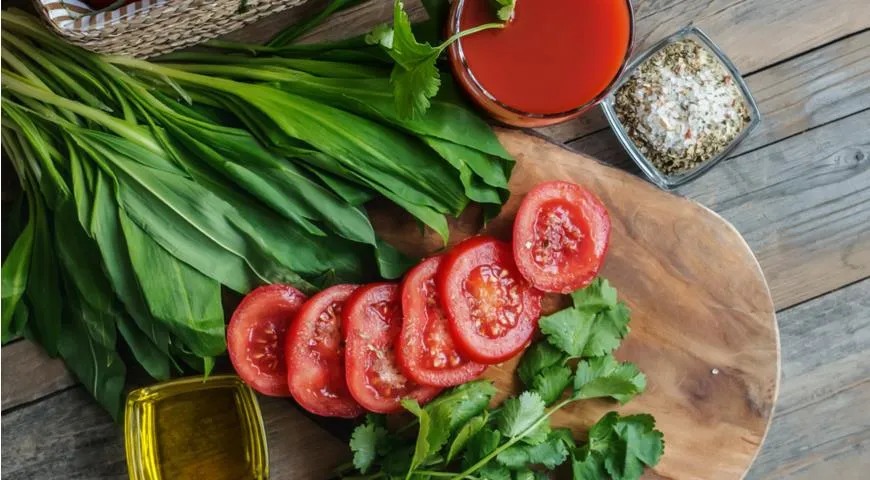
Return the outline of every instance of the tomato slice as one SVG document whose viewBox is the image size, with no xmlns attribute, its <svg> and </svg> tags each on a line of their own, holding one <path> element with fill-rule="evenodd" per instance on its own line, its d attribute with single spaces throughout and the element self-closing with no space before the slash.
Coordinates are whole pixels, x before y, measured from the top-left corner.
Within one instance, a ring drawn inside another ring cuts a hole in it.
<svg viewBox="0 0 870 480">
<path fill-rule="evenodd" d="M 344 346 L 341 334 L 341 312 L 346 300 L 358 286 L 355 285 L 336 285 L 320 292 L 307 301 L 296 315 L 287 332 L 286 347 L 287 377 L 290 392 L 299 405 L 314 414 L 324 416 L 350 418 L 358 416 L 364 412 L 363 408 L 355 401 L 348 390 L 345 377 L 344 354 Z"/>
<path fill-rule="evenodd" d="M 453 338 L 463 355 L 476 362 L 491 364 L 506 360 L 522 350 L 534 333 L 541 311 L 542 294 L 525 280 L 516 268 L 509 245 L 493 238 L 480 236 L 468 239 L 456 246 L 445 258 L 436 277 L 439 297 L 443 308 L 447 314 Z"/>
<path fill-rule="evenodd" d="M 601 267 L 608 248 L 611 228 L 611 222 L 606 208 L 596 196 L 577 184 L 555 181 L 540 184 L 525 197 L 517 213 L 513 230 L 513 247 L 515 260 L 522 275 L 540 290 L 558 293 L 568 293 L 586 286 L 594 279 Z"/>
<path fill-rule="evenodd" d="M 286 332 L 294 316 L 306 300 L 305 295 L 290 285 L 274 284 L 259 287 L 248 294 L 237 307 L 230 320 L 227 332 L 227 341 L 229 356 L 234 368 L 243 381 L 255 390 L 265 395 L 276 396 L 289 396 L 284 349 Z"/>
<path fill-rule="evenodd" d="M 471 361 L 457 351 L 452 335 L 449 330 L 447 318 L 437 298 L 437 290 L 435 286 L 435 276 L 443 257 L 437 256 L 423 261 L 407 273 L 401 285 L 401 299 L 403 322 L 398 342 L 397 359 L 401 369 L 406 376 L 418 384 L 446 387 L 462 384 L 476 378 L 486 369 L 486 365 Z"/>
<path fill-rule="evenodd" d="M 401 331 L 402 315 L 397 285 L 390 283 L 377 283 L 361 287 L 347 300 L 342 314 L 346 349 L 345 365 L 347 385 L 352 396 L 366 409 L 378 413 L 392 413 L 402 410 L 400 401 L 405 398 L 414 398 L 421 404 L 430 400 L 439 393 L 440 388 L 418 385 L 403 375 L 396 361 L 394 344 Z"/>
</svg>

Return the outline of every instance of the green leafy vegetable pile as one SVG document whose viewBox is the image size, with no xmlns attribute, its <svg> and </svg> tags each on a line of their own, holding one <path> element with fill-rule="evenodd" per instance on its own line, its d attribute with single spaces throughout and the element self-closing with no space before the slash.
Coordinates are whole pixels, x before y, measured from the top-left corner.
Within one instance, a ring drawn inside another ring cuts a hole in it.
<svg viewBox="0 0 870 480">
<path fill-rule="evenodd" d="M 663 434 L 656 429 L 653 417 L 645 414 L 622 416 L 615 412 L 606 413 L 589 431 L 587 441 L 576 442 L 570 430 L 551 427 L 549 418 L 557 411 L 579 400 L 608 397 L 623 404 L 645 391 L 646 377 L 632 363 L 621 363 L 613 358 L 612 352 L 628 332 L 629 311 L 606 280 L 598 278 L 589 286 L 572 294 L 573 306 L 540 320 L 545 339 L 533 344 L 523 356 L 516 372 L 527 389 L 496 408 L 487 408 L 497 391 L 489 381 L 479 380 L 451 389 L 422 408 L 412 399 L 402 403 L 417 421 L 391 432 L 383 416 L 371 415 L 353 431 L 350 446 L 354 454 L 352 468 L 358 471 L 345 479 L 455 479 L 517 480 L 551 478 L 546 473 L 568 462 L 575 480 L 636 480 L 642 475 L 644 467 L 656 465 L 664 451 Z M 417 433 L 415 443 L 410 443 L 405 433 L 416 426 Z"/>
<path fill-rule="evenodd" d="M 111 414 L 120 412 L 126 366 L 118 350 L 127 349 L 152 377 L 163 380 L 186 364 L 207 373 L 225 348 L 221 285 L 242 294 L 263 283 L 286 282 L 306 292 L 337 282 L 359 282 L 379 277 L 394 278 L 405 272 L 406 260 L 376 236 L 362 204 L 375 196 L 386 197 L 447 239 L 447 216 L 458 216 L 470 202 L 480 202 L 489 216 L 495 215 L 509 193 L 507 187 L 513 163 L 483 120 L 466 108 L 447 84 L 433 97 L 427 114 L 406 119 L 397 108 L 390 79 L 393 60 L 379 47 L 366 45 L 362 38 L 329 44 L 278 47 L 230 46 L 220 54 L 180 53 L 158 63 L 122 57 L 105 57 L 70 46 L 49 33 L 32 16 L 5 10 L 2 19 L 2 146 L 16 170 L 24 194 L 17 198 L 7 235 L 17 237 L 2 265 L 2 328 L 4 341 L 22 334 L 38 342 L 51 356 L 58 355 Z"/>
</svg>

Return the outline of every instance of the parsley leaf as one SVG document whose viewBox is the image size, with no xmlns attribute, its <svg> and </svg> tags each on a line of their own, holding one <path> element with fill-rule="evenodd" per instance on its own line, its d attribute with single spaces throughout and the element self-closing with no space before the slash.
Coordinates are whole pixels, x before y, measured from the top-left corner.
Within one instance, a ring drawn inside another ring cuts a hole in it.
<svg viewBox="0 0 870 480">
<path fill-rule="evenodd" d="M 350 447 L 354 454 L 353 459 L 354 467 L 364 474 L 370 468 L 377 456 L 378 446 L 388 434 L 387 430 L 371 422 L 357 426 L 353 432 L 350 442 Z"/>
<path fill-rule="evenodd" d="M 506 22 L 510 21 L 513 17 L 515 10 L 516 0 L 490 0 L 490 3 L 493 9 L 495 9 L 497 17 L 501 20 Z"/>
<path fill-rule="evenodd" d="M 401 0 L 394 0 L 394 17 L 392 29 L 385 25 L 379 25 L 364 38 L 368 44 L 380 45 L 395 62 L 390 80 L 393 85 L 396 109 L 400 116 L 406 118 L 413 118 L 426 112 L 430 105 L 430 99 L 436 95 L 441 85 L 440 74 L 435 64 L 442 52 L 451 44 L 463 36 L 491 28 L 502 28 L 504 24 L 498 23 L 484 24 L 456 34 L 438 46 L 418 42 L 413 33 L 409 17 L 405 11 Z"/>
<path fill-rule="evenodd" d="M 646 384 L 646 378 L 634 364 L 627 362 L 621 363 L 615 360 L 611 355 L 579 361 L 574 379 L 574 393 L 573 398 L 577 400 L 604 397 L 611 397 L 623 404 L 645 390 Z"/>
<path fill-rule="evenodd" d="M 450 463 L 465 447 L 469 440 L 475 436 L 484 426 L 488 419 L 488 414 L 485 410 L 482 414 L 472 418 L 460 428 L 449 447 L 447 457 L 447 463 Z"/>
<path fill-rule="evenodd" d="M 506 436 L 511 438 L 527 435 L 532 432 L 527 431 L 545 414 L 545 403 L 537 393 L 526 391 L 521 394 L 517 397 L 508 399 L 504 403 L 499 416 L 498 428 Z M 541 423 L 548 423 L 546 420 Z"/>
</svg>

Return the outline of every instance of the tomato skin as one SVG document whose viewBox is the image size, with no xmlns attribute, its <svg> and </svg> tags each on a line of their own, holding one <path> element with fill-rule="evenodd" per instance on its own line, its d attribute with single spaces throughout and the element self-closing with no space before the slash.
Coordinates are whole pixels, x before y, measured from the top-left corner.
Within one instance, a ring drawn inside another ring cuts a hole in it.
<svg viewBox="0 0 870 480">
<path fill-rule="evenodd" d="M 227 329 L 227 342 L 229 357 L 234 368 L 243 381 L 255 390 L 264 395 L 283 397 L 290 396 L 287 379 L 284 347 L 286 332 L 294 316 L 306 300 L 305 295 L 292 286 L 281 284 L 273 284 L 256 288 L 245 297 L 233 313 Z"/>
<path fill-rule="evenodd" d="M 345 360 L 343 341 L 341 335 L 341 310 L 344 303 L 357 288 L 357 285 L 336 285 L 320 292 L 309 299 L 299 310 L 288 329 L 286 339 L 286 350 L 287 376 L 289 391 L 298 404 L 310 412 L 322 416 L 346 418 L 354 418 L 364 413 L 364 409 L 353 399 L 347 388 L 345 374 Z"/>
<path fill-rule="evenodd" d="M 397 285 L 393 283 L 376 283 L 359 287 L 346 302 L 342 313 L 345 338 L 345 369 L 348 389 L 355 400 L 367 410 L 378 413 L 393 413 L 403 410 L 400 401 L 405 398 L 413 398 L 422 404 L 432 399 L 440 392 L 440 388 L 418 385 L 402 375 L 395 359 L 394 344 L 401 330 L 401 313 Z"/>
<path fill-rule="evenodd" d="M 526 346 L 534 334 L 541 311 L 542 293 L 530 285 L 519 272 L 514 262 L 510 245 L 490 237 L 478 236 L 463 241 L 447 254 L 436 276 L 436 283 L 442 307 L 447 314 L 452 335 L 461 353 L 468 358 L 478 363 L 491 364 L 499 363 L 513 357 Z"/>
<path fill-rule="evenodd" d="M 513 230 L 513 248 L 515 260 L 522 275 L 537 288 L 543 291 L 566 294 L 587 286 L 598 274 L 608 249 L 611 229 L 610 217 L 603 203 L 593 194 L 579 185 L 567 182 L 555 181 L 540 184 L 527 194 L 517 212 Z"/>
<path fill-rule="evenodd" d="M 486 365 L 470 361 L 455 350 L 455 343 L 450 332 L 446 315 L 438 302 L 434 279 L 443 257 L 437 256 L 424 260 L 407 273 L 401 285 L 401 298 L 403 317 L 403 323 L 397 346 L 397 359 L 400 367 L 405 375 L 418 384 L 445 387 L 458 385 L 474 379 L 486 369 Z"/>
</svg>

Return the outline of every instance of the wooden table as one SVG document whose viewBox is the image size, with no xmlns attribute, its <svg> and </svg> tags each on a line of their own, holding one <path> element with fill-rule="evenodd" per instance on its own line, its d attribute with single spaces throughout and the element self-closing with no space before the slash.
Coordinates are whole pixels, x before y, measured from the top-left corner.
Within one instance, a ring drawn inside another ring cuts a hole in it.
<svg viewBox="0 0 870 480">
<path fill-rule="evenodd" d="M 763 125 L 727 160 L 707 175 L 676 192 L 710 207 L 734 224 L 754 250 L 768 280 L 778 312 L 782 347 L 782 383 L 773 423 L 760 455 L 746 478 L 770 478 L 858 480 L 870 472 L 870 0 L 636 0 L 637 48 L 642 48 L 692 22 L 703 29 L 723 48 L 745 75 L 762 111 Z M 126 468 L 121 431 L 57 361 L 52 361 L 29 342 L 19 341 L 2 348 L 2 479 L 125 478 Z M 261 398 L 270 445 L 272 479 L 321 479 L 348 455 L 347 447 L 284 401 Z M 573 122 L 539 131 L 553 140 L 640 175 L 596 110 Z M 348 32 L 361 32 L 390 16 L 390 0 L 376 0 L 337 19 Z M 300 15 L 290 11 L 233 36 L 237 38 L 262 39 Z"/>
</svg>

